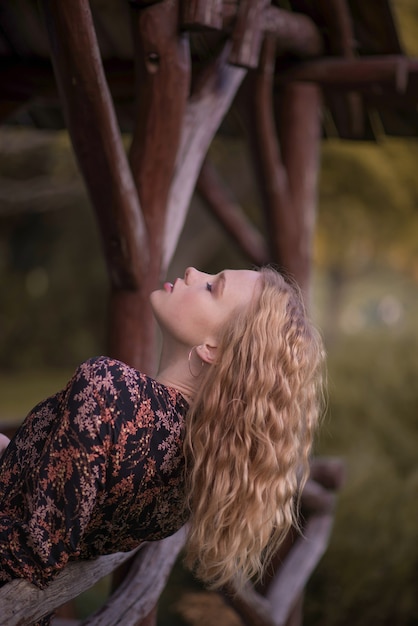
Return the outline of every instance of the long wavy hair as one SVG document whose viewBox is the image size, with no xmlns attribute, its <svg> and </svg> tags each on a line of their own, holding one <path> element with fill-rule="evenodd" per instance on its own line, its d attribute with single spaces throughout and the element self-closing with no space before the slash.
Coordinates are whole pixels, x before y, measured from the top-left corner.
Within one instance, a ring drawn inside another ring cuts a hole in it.
<svg viewBox="0 0 418 626">
<path fill-rule="evenodd" d="M 187 506 L 190 520 L 185 562 L 211 589 L 231 583 L 238 589 L 251 577 L 260 578 L 267 564 L 292 526 L 297 526 L 298 496 L 309 475 L 309 457 L 314 434 L 321 412 L 324 349 L 319 334 L 308 320 L 299 291 L 272 268 L 260 269 L 261 292 L 244 311 L 237 311 L 223 332 L 216 364 L 209 368 L 187 417 L 185 440 Z"/>
</svg>

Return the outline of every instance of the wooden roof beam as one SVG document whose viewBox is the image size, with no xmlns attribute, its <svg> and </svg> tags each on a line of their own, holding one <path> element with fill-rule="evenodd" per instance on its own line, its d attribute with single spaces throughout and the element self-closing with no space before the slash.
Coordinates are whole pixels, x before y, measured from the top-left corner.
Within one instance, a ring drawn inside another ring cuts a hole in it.
<svg viewBox="0 0 418 626">
<path fill-rule="evenodd" d="M 309 17 L 303 14 L 295 13 L 273 6 L 269 6 L 263 12 L 261 23 L 261 27 L 265 34 L 272 34 L 276 39 L 276 53 L 281 53 L 286 52 L 302 58 L 320 56 L 323 52 L 324 48 L 322 36 L 315 24 Z"/>
<path fill-rule="evenodd" d="M 277 42 L 277 51 L 282 52 L 286 51 L 296 56 L 305 57 L 319 56 L 323 51 L 323 42 L 321 34 L 315 24 L 308 16 L 271 6 L 268 0 L 252 0 L 239 2 L 221 2 L 217 0 L 183 0 L 183 12 L 182 23 L 184 28 L 195 30 L 206 30 L 209 26 L 230 34 L 234 32 L 233 36 L 235 40 L 232 56 L 237 56 L 232 62 L 238 65 L 247 65 L 240 56 L 244 50 L 238 55 L 238 49 L 240 38 L 245 33 L 245 25 L 256 20 L 259 33 L 275 35 Z M 245 55 L 248 56 L 248 49 L 256 50 L 260 45 L 257 40 L 249 46 L 244 40 Z M 221 11 L 221 19 L 218 18 Z"/>
<path fill-rule="evenodd" d="M 344 89 L 354 89 L 366 84 L 370 89 L 370 84 L 376 84 L 393 82 L 396 93 L 403 93 L 407 91 L 409 75 L 418 75 L 418 58 L 408 58 L 402 55 L 387 55 L 383 56 L 359 57 L 354 59 L 332 58 L 323 58 L 292 65 L 286 69 L 281 68 L 280 74 L 276 74 L 277 83 L 300 82 L 316 83 L 324 87 L 340 87 Z"/>
</svg>

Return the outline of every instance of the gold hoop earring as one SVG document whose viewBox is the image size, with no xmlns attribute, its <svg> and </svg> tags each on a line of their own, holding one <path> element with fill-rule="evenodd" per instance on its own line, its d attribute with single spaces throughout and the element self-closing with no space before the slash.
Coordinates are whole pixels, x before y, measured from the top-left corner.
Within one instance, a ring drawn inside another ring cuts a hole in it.
<svg viewBox="0 0 418 626">
<path fill-rule="evenodd" d="M 197 378 L 201 375 L 204 364 L 204 363 L 200 358 L 201 366 L 199 371 L 197 374 L 193 373 L 192 368 L 191 362 L 193 351 L 197 349 L 197 346 L 193 346 L 188 355 L 188 363 L 189 371 L 192 377 Z M 198 356 L 197 353 L 196 351 L 196 355 Z"/>
</svg>

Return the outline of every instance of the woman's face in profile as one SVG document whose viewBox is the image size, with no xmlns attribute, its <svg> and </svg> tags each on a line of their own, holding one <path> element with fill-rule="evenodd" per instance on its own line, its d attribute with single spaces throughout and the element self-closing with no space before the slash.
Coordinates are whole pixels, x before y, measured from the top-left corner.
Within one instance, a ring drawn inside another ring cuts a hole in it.
<svg viewBox="0 0 418 626">
<path fill-rule="evenodd" d="M 173 283 L 165 283 L 162 289 L 154 291 L 151 295 L 151 304 L 155 315 L 164 333 L 168 333 L 178 341 L 190 347 L 211 341 L 216 343 L 219 331 L 237 310 L 249 305 L 255 293 L 261 275 L 257 272 L 250 270 L 226 270 L 215 275 L 203 273 L 192 267 L 186 269 L 183 279 L 178 277 Z"/>
</svg>

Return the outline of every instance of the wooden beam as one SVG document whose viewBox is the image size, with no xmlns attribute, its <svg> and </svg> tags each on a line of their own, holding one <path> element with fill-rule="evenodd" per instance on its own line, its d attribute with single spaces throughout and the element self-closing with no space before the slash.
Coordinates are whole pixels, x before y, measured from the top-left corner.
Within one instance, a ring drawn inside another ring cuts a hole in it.
<svg viewBox="0 0 418 626">
<path fill-rule="evenodd" d="M 112 321 L 111 352 L 120 358 L 151 374 L 155 373 L 155 363 L 154 322 L 149 301 L 149 293 L 158 287 L 161 276 L 161 265 L 167 204 L 176 162 L 187 99 L 189 94 L 190 72 L 188 37 L 180 34 L 178 21 L 179 5 L 177 0 L 166 0 L 141 9 L 132 9 L 131 16 L 134 45 L 136 102 L 134 131 L 129 156 L 132 173 L 138 193 L 146 226 L 148 251 L 150 259 L 140 290 L 114 290 L 111 295 L 111 317 Z"/>
<path fill-rule="evenodd" d="M 52 59 L 57 83 L 75 153 L 101 227 L 102 238 L 112 286 L 118 289 L 135 289 L 139 285 L 148 265 L 148 249 L 145 225 L 141 214 L 137 194 L 121 139 L 102 65 L 88 0 L 73 0 L 69 2 L 59 3 L 52 0 L 40 0 L 48 32 Z"/>
<path fill-rule="evenodd" d="M 327 548 L 333 524 L 333 512 L 325 512 L 311 517 L 304 529 L 304 535 L 297 540 L 288 556 L 281 564 L 279 571 L 270 584 L 266 596 L 271 605 L 275 626 L 285 626 L 289 616 L 302 594 L 308 580 Z"/>
<path fill-rule="evenodd" d="M 28 626 L 92 586 L 102 578 L 112 572 L 114 568 L 130 559 L 134 561 L 127 577 L 117 591 L 113 593 L 104 605 L 92 615 L 81 623 L 85 626 L 112 626 L 117 623 L 123 623 L 123 626 L 137 626 L 152 613 L 166 583 L 174 562 L 183 546 L 186 538 L 186 528 L 182 527 L 179 531 L 163 540 L 143 544 L 133 551 L 102 556 L 93 560 L 68 563 L 59 575 L 42 591 L 25 580 L 15 580 L 0 588 L 0 626 Z"/>
<path fill-rule="evenodd" d="M 181 7 L 181 24 L 182 28 L 190 30 L 201 29 L 212 29 L 221 30 L 223 25 L 222 12 L 223 4 L 223 0 L 182 0 Z"/>
<path fill-rule="evenodd" d="M 402 55 L 391 55 L 377 56 L 370 57 L 358 57 L 354 59 L 326 58 L 298 63 L 282 69 L 276 76 L 277 83 L 302 82 L 310 82 L 326 87 L 339 87 L 343 89 L 354 89 L 364 86 L 370 88 L 370 84 L 392 83 L 396 92 L 401 94 L 407 91 L 409 75 L 418 75 L 418 58 L 409 58 Z"/>
<path fill-rule="evenodd" d="M 164 0 L 145 9 L 131 11 L 134 46 L 136 95 L 135 124 L 130 152 L 130 162 L 146 223 L 151 256 L 150 271 L 155 267 L 158 275 L 162 250 L 162 242 L 167 202 L 181 136 L 181 130 L 190 87 L 190 56 L 187 36 L 179 36 L 179 26 L 178 22 L 179 4 L 177 0 Z"/>
<path fill-rule="evenodd" d="M 269 239 L 270 255 L 273 261 L 285 267 L 287 255 L 283 252 L 287 241 L 291 247 L 297 236 L 296 229 L 291 229 L 291 221 L 286 230 L 282 223 L 292 212 L 292 199 L 290 193 L 287 173 L 281 159 L 280 147 L 277 140 L 277 132 L 275 124 L 272 97 L 273 77 L 275 57 L 275 40 L 274 36 L 267 36 L 263 43 L 259 68 L 250 75 L 245 85 L 245 90 L 240 93 L 239 103 L 244 116 L 244 125 L 248 133 L 250 142 L 250 154 L 252 155 L 260 193 L 263 203 L 266 222 L 266 231 Z"/>
<path fill-rule="evenodd" d="M 226 62 L 229 50 L 227 45 L 218 58 L 203 71 L 196 83 L 187 106 L 182 131 L 182 137 L 176 165 L 176 170 L 170 192 L 165 230 L 163 270 L 167 268 L 173 255 L 177 241 L 183 227 L 189 205 L 202 164 L 210 144 L 246 73 L 244 69 L 230 66 Z"/>
<path fill-rule="evenodd" d="M 272 608 L 269 601 L 254 589 L 253 585 L 249 583 L 238 593 L 232 587 L 222 590 L 222 594 L 225 600 L 237 613 L 245 626 L 277 626 L 272 614 Z"/>
<path fill-rule="evenodd" d="M 336 492 L 341 487 L 344 471 L 344 464 L 340 458 L 317 458 L 312 462 L 310 478 L 302 494 L 302 505 L 304 525 L 302 535 L 292 529 L 276 555 L 275 555 L 261 584 L 257 585 L 257 590 L 249 583 L 241 592 L 235 593 L 229 588 L 222 591 L 225 598 L 237 612 L 246 626 L 286 626 L 300 624 L 303 601 L 303 592 L 307 582 L 326 549 L 332 528 L 336 497 Z M 318 481 L 314 478 L 316 474 Z"/>
<path fill-rule="evenodd" d="M 221 180 L 212 163 L 207 158 L 203 164 L 197 183 L 196 189 L 213 214 L 228 233 L 252 262 L 258 265 L 262 265 L 268 262 L 269 258 L 267 246 L 261 233 L 255 228 L 239 206 L 232 198 L 230 194 Z"/>
<path fill-rule="evenodd" d="M 76 563 L 69 563 L 59 575 L 43 590 L 22 579 L 16 579 L 0 588 L 0 604 L 1 608 L 0 621 L 0 626 L 27 626 L 54 611 L 54 609 L 77 596 L 107 575 L 117 566 L 133 556 L 134 552 L 118 553 L 104 556 L 92 561 L 83 561 Z"/>
<path fill-rule="evenodd" d="M 275 62 L 275 39 L 270 35 L 264 41 L 258 70 L 253 74 L 244 97 L 244 105 L 247 109 L 247 127 L 249 132 L 255 169 L 266 216 L 266 227 L 270 240 L 272 259 L 296 279 L 304 294 L 308 305 L 310 299 L 312 242 L 316 194 L 316 185 L 319 161 L 320 115 L 319 93 L 314 86 L 312 91 L 282 90 L 279 100 L 281 104 L 279 113 L 280 129 L 276 128 L 276 124 L 272 93 Z"/>
<path fill-rule="evenodd" d="M 266 35 L 270 34 L 275 36 L 277 49 L 280 53 L 287 52 L 299 57 L 313 57 L 318 56 L 323 53 L 323 40 L 320 32 L 313 21 L 306 15 L 299 13 L 294 13 L 290 11 L 273 6 L 266 5 L 259 16 L 260 22 L 260 30 Z M 223 30 L 227 33 L 232 33 L 237 17 L 237 4 L 224 2 L 223 7 Z"/>
<path fill-rule="evenodd" d="M 341 56 L 347 59 L 353 59 L 357 53 L 357 45 L 351 13 L 346 0 L 318 0 L 317 8 L 325 22 L 327 29 L 328 46 L 331 54 L 337 56 Z M 364 136 L 366 119 L 365 105 L 361 95 L 353 90 L 343 94 L 333 91 L 329 96 L 327 101 L 340 137 L 355 138 Z"/>
<path fill-rule="evenodd" d="M 315 57 L 321 55 L 324 49 L 323 39 L 319 30 L 314 22 L 306 15 L 299 13 L 293 13 L 275 6 L 269 6 L 263 11 L 262 26 L 264 33 L 274 35 L 276 39 L 276 51 L 279 53 L 289 53 L 299 57 Z"/>
<path fill-rule="evenodd" d="M 101 609 L 100 609 L 87 619 L 85 626 L 112 626 L 116 624 L 123 624 L 123 626 L 150 626 L 155 623 L 156 612 L 155 607 L 166 584 L 174 563 L 185 543 L 187 534 L 185 526 L 173 535 L 163 540 L 146 544 L 133 559 L 133 563 L 125 579 Z"/>
<path fill-rule="evenodd" d="M 263 12 L 267 5 L 270 4 L 270 0 L 241 0 L 238 7 L 238 11 L 235 24 L 232 33 L 232 47 L 229 56 L 229 60 L 230 64 L 251 68 L 257 67 L 259 59 L 259 55 L 263 36 L 262 23 Z"/>
<path fill-rule="evenodd" d="M 292 210 L 282 215 L 282 225 L 285 229 L 282 234 L 283 252 L 286 266 L 297 280 L 304 293 L 307 306 L 310 305 L 311 290 L 313 242 L 316 214 L 317 191 L 320 160 L 322 99 L 320 90 L 314 85 L 300 85 L 292 84 L 283 88 L 278 98 L 277 115 L 278 132 L 282 153 L 283 164 L 287 172 L 290 193 L 292 200 Z M 288 231 L 290 240 L 286 236 Z"/>
</svg>

